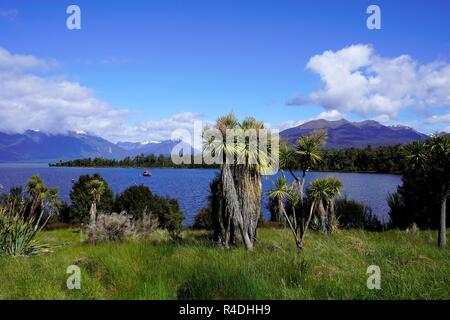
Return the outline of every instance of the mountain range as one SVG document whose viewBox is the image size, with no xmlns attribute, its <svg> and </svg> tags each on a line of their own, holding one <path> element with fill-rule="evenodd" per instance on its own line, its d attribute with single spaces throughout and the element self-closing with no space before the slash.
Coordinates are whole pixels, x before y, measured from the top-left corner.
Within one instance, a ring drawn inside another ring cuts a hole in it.
<svg viewBox="0 0 450 320">
<path fill-rule="evenodd" d="M 415 141 L 426 140 L 428 136 L 406 126 L 385 126 L 376 121 L 370 120 L 359 122 L 353 122 L 343 119 L 335 121 L 329 121 L 320 119 L 307 122 L 301 125 L 280 132 L 281 137 L 293 144 L 300 136 L 305 135 L 317 130 L 323 129 L 327 131 L 327 139 L 326 148 L 350 148 L 348 147 L 363 148 L 369 146 L 375 147 L 384 146 L 390 146 L 400 144 L 406 144 Z"/>
<path fill-rule="evenodd" d="M 159 142 L 129 143 L 122 142 L 115 144 L 107 140 L 100 137 L 82 132 L 70 132 L 67 134 L 49 134 L 38 131 L 29 130 L 20 134 L 14 134 L 0 133 L 0 162 L 29 161 L 54 161 L 75 159 L 91 157 L 100 157 L 112 159 L 121 159 L 127 156 L 135 156 L 141 153 L 147 154 L 160 154 L 169 155 L 173 147 L 180 142 L 170 140 Z"/>
<path fill-rule="evenodd" d="M 100 137 L 82 132 L 70 132 L 66 134 L 50 134 L 38 131 L 29 130 L 23 133 L 0 133 L 0 162 L 35 161 L 54 161 L 75 159 L 91 157 L 100 157 L 114 159 L 121 159 L 127 156 L 132 157 L 142 153 L 146 155 L 153 154 L 157 155 L 161 154 L 170 155 L 172 148 L 180 142 L 169 140 L 159 142 L 147 141 L 138 143 L 124 142 L 113 143 Z M 325 129 L 328 133 L 326 148 L 344 148 L 351 147 L 362 148 L 370 145 L 374 147 L 409 143 L 416 140 L 425 140 L 428 136 L 418 132 L 411 128 L 403 126 L 386 126 L 372 120 L 360 122 L 350 122 L 343 119 L 336 121 L 318 120 L 310 121 L 299 126 L 285 130 L 280 133 L 281 137 L 293 143 L 301 136 L 319 129 Z"/>
</svg>

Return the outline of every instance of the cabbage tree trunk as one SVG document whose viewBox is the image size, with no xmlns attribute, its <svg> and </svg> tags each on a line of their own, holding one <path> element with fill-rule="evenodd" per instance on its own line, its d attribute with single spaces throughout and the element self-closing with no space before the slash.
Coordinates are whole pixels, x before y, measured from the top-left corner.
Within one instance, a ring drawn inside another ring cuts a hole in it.
<svg viewBox="0 0 450 320">
<path fill-rule="evenodd" d="M 281 208 L 287 222 L 291 231 L 293 234 L 298 250 L 301 251 L 302 249 L 302 241 L 297 234 L 297 232 L 287 214 L 285 210 L 282 201 L 281 203 Z"/>
<path fill-rule="evenodd" d="M 220 230 L 215 230 L 219 233 L 215 235 L 219 245 L 227 249 L 235 242 L 235 231 L 234 224 L 231 218 L 232 218 L 229 210 L 227 210 L 226 204 L 224 199 L 221 199 L 219 209 L 218 215 L 218 219 Z"/>
<path fill-rule="evenodd" d="M 312 202 L 311 205 L 308 217 L 303 228 L 303 232 L 301 235 L 300 241 L 298 246 L 298 248 L 300 252 L 303 248 L 304 239 L 307 231 L 308 231 L 309 225 L 312 218 L 313 214 L 316 209 L 317 201 L 316 203 L 316 200 Z"/>
<path fill-rule="evenodd" d="M 236 183 L 236 188 L 241 209 L 244 226 L 244 230 L 248 235 L 248 236 L 253 244 L 256 240 L 256 231 L 261 212 L 261 205 L 262 187 L 259 172 L 244 166 L 239 166 L 236 170 L 236 175 L 235 179 Z"/>
<path fill-rule="evenodd" d="M 440 226 L 438 238 L 438 246 L 441 247 L 445 247 L 447 242 L 446 237 L 446 207 L 447 199 L 448 195 L 444 195 L 441 205 L 440 224 Z"/>
<path fill-rule="evenodd" d="M 324 206 L 322 201 L 320 201 L 318 205 L 318 210 L 320 217 L 322 231 L 324 234 L 328 234 L 327 221 L 327 213 Z"/>
<path fill-rule="evenodd" d="M 334 200 L 331 200 L 331 201 L 328 206 L 327 227 L 329 235 L 333 233 L 335 228 L 334 227 L 336 222 L 335 211 Z"/>
<path fill-rule="evenodd" d="M 96 205 L 96 201 L 93 201 L 91 205 L 90 212 L 90 223 L 94 223 L 96 221 L 97 209 Z"/>
<path fill-rule="evenodd" d="M 229 165 L 223 165 L 221 178 L 222 180 L 222 187 L 223 197 L 225 201 L 226 209 L 230 217 L 230 219 L 233 223 L 239 230 L 241 233 L 244 244 L 247 250 L 253 250 L 253 242 L 249 232 L 249 228 L 245 226 L 245 222 L 242 211 L 241 212 L 240 202 L 235 184 L 234 178 L 231 169 Z"/>
</svg>

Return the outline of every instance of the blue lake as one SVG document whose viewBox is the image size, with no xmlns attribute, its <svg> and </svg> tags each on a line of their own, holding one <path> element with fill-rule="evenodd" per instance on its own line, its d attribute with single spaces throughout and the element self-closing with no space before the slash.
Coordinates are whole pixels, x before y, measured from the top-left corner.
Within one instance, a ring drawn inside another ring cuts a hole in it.
<svg viewBox="0 0 450 320">
<path fill-rule="evenodd" d="M 80 175 L 98 173 L 104 178 L 115 193 L 121 192 L 129 186 L 142 184 L 148 186 L 155 194 L 173 197 L 178 199 L 182 210 L 186 216 L 185 224 L 191 223 L 196 213 L 207 204 L 207 198 L 209 191 L 209 184 L 211 180 L 218 171 L 206 169 L 152 169 L 153 177 L 146 177 L 142 175 L 144 169 L 112 168 L 50 168 L 45 164 L 0 164 L 0 183 L 4 188 L 1 192 L 7 192 L 12 186 L 26 185 L 26 181 L 33 175 L 39 175 L 49 187 L 57 187 L 60 191 L 60 198 L 69 203 L 69 196 L 72 185 L 72 179 L 77 180 Z M 388 194 L 394 192 L 401 181 L 401 176 L 397 175 L 386 174 L 315 172 L 309 172 L 307 182 L 317 177 L 334 176 L 340 179 L 343 183 L 344 189 L 342 194 L 351 199 L 360 201 L 371 207 L 374 213 L 382 220 L 387 219 L 388 206 L 386 200 Z M 276 176 L 263 177 L 262 182 L 264 194 L 263 203 L 264 216 L 268 218 L 269 214 L 266 208 L 267 200 L 266 192 L 271 188 Z M 291 181 L 291 177 L 287 173 L 286 178 Z"/>
</svg>

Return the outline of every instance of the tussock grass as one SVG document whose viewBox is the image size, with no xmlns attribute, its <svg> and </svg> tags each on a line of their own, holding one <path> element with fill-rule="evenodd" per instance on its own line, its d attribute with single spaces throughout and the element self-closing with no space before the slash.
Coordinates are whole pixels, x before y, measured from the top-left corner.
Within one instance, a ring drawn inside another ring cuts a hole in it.
<svg viewBox="0 0 450 320">
<path fill-rule="evenodd" d="M 402 231 L 393 231 L 374 233 L 357 230 L 341 231 L 333 237 L 311 232 L 307 238 L 304 252 L 299 255 L 287 229 L 263 228 L 258 231 L 259 240 L 253 252 L 246 252 L 242 247 L 226 251 L 215 247 L 205 232 L 185 230 L 182 234 L 183 242 L 173 244 L 166 233 L 156 233 L 152 239 L 114 243 L 87 244 L 81 242 L 80 231 L 76 229 L 56 230 L 42 233 L 41 239 L 53 246 L 53 253 L 41 256 L 13 258 L 6 257 L 0 258 L 0 299 L 243 299 L 450 299 L 450 248 L 438 249 L 436 243 L 437 233 L 428 231 L 409 233 Z M 66 267 L 75 264 L 82 269 L 82 290 L 67 290 L 66 285 Z M 368 290 L 366 286 L 368 266 L 374 264 L 381 267 L 381 290 Z"/>
</svg>

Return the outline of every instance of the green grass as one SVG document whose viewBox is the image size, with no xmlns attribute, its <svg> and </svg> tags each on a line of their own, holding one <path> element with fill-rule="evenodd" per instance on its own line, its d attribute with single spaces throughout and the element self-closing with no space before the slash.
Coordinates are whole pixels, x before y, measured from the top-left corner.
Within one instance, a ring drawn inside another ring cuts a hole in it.
<svg viewBox="0 0 450 320">
<path fill-rule="evenodd" d="M 401 231 L 391 231 L 380 233 L 371 233 L 358 230 L 340 231 L 338 235 L 326 236 L 312 232 L 307 239 L 305 251 L 299 255 L 287 230 L 262 228 L 258 231 L 259 240 L 253 253 L 240 248 L 225 250 L 214 247 L 204 232 L 183 231 L 183 241 L 179 244 L 171 243 L 164 234 L 151 241 L 131 241 L 123 243 L 105 243 L 96 245 L 81 243 L 79 230 L 70 229 L 45 232 L 41 235 L 42 240 L 55 246 L 52 253 L 41 256 L 18 258 L 0 258 L 0 299 L 172 299 L 183 298 L 206 299 L 450 299 L 450 248 L 437 249 L 436 232 L 422 231 L 414 234 Z M 82 290 L 67 290 L 66 285 L 66 268 L 73 264 L 78 265 L 82 272 Z M 381 290 L 367 290 L 367 267 L 373 264 L 381 267 Z"/>
</svg>

